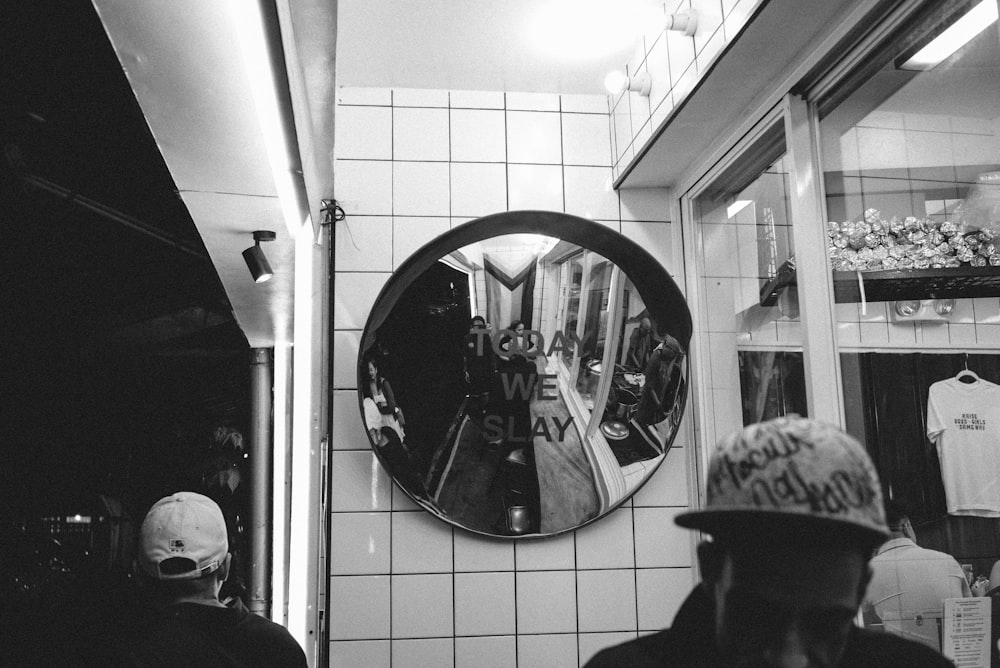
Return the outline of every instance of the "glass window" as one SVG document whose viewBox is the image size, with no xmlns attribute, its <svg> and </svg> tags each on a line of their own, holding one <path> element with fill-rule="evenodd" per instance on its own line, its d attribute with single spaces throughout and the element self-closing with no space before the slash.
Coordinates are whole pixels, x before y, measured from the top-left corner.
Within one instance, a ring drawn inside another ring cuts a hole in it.
<svg viewBox="0 0 1000 668">
<path fill-rule="evenodd" d="M 794 282 L 795 262 L 783 128 L 780 123 L 770 129 L 693 201 L 698 251 L 702 328 L 707 335 L 709 406 L 705 413 L 711 422 L 706 428 L 715 430 L 710 441 L 744 424 L 790 412 L 806 413 L 802 366 L 798 300 Z"/>
<path fill-rule="evenodd" d="M 973 565 L 976 575 L 986 573 L 998 547 L 994 533 L 952 511 L 947 479 L 942 475 L 942 440 L 928 438 L 931 388 L 940 383 L 955 383 L 967 367 L 978 375 L 964 390 L 963 413 L 979 415 L 978 401 L 987 382 L 1000 383 L 1000 183 L 1000 52 L 996 0 L 929 3 L 883 42 L 829 99 L 819 100 L 821 156 L 826 205 L 828 248 L 836 303 L 835 314 L 848 429 L 869 447 L 888 495 L 906 504 L 922 545 L 947 552 Z M 972 470 L 998 470 L 992 462 L 981 458 L 964 463 Z M 946 420 L 972 419 L 948 414 Z"/>
</svg>

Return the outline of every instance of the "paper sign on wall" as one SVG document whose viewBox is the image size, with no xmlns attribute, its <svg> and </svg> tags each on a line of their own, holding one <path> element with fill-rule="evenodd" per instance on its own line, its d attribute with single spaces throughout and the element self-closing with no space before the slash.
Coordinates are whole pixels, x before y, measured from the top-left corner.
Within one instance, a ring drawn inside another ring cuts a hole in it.
<svg viewBox="0 0 1000 668">
<path fill-rule="evenodd" d="M 943 654 L 954 662 L 957 668 L 989 668 L 990 660 L 991 600 L 987 598 L 951 598 L 944 601 L 944 616 L 942 648 Z"/>
</svg>

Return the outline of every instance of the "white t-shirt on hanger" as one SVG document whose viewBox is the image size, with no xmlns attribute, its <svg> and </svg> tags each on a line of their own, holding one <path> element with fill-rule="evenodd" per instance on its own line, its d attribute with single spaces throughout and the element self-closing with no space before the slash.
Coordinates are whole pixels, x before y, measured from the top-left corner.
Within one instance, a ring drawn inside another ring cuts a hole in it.
<svg viewBox="0 0 1000 668">
<path fill-rule="evenodd" d="M 1000 518 L 1000 385 L 979 379 L 972 383 L 966 383 L 952 377 L 935 383 L 930 387 L 927 408 L 927 435 L 936 446 L 941 464 L 948 514 Z"/>
</svg>

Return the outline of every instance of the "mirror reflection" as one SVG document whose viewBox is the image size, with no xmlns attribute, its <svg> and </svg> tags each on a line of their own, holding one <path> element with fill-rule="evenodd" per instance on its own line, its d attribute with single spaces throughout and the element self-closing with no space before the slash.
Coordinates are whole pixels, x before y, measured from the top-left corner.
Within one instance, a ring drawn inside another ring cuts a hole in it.
<svg viewBox="0 0 1000 668">
<path fill-rule="evenodd" d="M 443 254 L 408 281 L 389 306 L 370 320 L 360 355 L 359 386 L 365 424 L 378 457 L 396 481 L 415 500 L 444 519 L 476 532 L 499 536 L 549 535 L 573 529 L 606 513 L 634 492 L 663 460 L 675 436 L 686 398 L 687 360 L 685 346 L 667 332 L 666 313 L 652 313 L 625 270 L 598 253 L 562 239 L 534 234 L 508 234 L 472 243 Z"/>
</svg>

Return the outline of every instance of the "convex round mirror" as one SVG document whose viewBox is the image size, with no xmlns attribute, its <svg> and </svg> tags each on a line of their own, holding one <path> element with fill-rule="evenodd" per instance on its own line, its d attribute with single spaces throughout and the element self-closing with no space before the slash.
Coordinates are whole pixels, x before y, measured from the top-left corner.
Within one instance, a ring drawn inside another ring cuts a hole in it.
<svg viewBox="0 0 1000 668">
<path fill-rule="evenodd" d="M 363 335 L 358 368 L 359 399 L 371 445 L 384 467 L 412 499 L 447 522 L 481 534 L 519 537 L 552 535 L 575 529 L 612 511 L 642 485 L 664 460 L 675 437 L 686 401 L 691 318 L 683 296 L 664 268 L 636 243 L 598 223 L 559 213 L 526 211 L 495 214 L 457 227 L 419 250 L 394 273 L 377 299 Z"/>
</svg>

